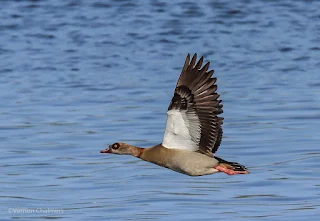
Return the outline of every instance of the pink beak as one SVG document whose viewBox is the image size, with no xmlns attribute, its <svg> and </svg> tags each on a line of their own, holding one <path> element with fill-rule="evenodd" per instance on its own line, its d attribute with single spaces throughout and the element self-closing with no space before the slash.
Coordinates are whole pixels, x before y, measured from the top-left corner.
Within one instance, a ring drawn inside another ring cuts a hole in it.
<svg viewBox="0 0 320 221">
<path fill-rule="evenodd" d="M 112 153 L 112 152 L 110 148 L 106 148 L 108 149 L 101 150 L 100 153 Z"/>
</svg>

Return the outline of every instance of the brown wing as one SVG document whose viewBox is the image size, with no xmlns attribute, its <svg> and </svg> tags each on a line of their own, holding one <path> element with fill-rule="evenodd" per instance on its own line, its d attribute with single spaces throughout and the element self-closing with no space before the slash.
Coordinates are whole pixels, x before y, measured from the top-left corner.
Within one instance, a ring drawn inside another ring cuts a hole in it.
<svg viewBox="0 0 320 221">
<path fill-rule="evenodd" d="M 217 88 L 216 82 L 216 78 L 211 78 L 214 72 L 213 70 L 208 71 L 210 63 L 208 62 L 202 68 L 203 58 L 202 56 L 196 64 L 197 56 L 195 53 L 190 62 L 190 55 L 188 54 L 180 76 L 176 86 L 174 95 L 169 106 L 169 110 L 180 110 L 184 117 L 188 128 L 191 139 L 198 145 L 198 150 L 202 153 L 211 156 L 219 147 L 222 137 L 222 128 L 223 118 L 217 116 L 223 112 L 222 107 L 221 100 L 218 99 L 220 95 L 216 92 Z M 199 127 L 197 127 L 197 120 Z M 194 118 L 196 116 L 196 121 Z"/>
</svg>

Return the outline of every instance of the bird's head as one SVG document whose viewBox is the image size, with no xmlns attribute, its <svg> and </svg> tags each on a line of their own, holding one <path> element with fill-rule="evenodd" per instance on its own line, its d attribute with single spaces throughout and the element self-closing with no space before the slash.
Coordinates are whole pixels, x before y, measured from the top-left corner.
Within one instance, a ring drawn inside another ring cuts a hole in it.
<svg viewBox="0 0 320 221">
<path fill-rule="evenodd" d="M 106 149 L 100 151 L 100 153 L 108 153 L 124 155 L 133 155 L 135 147 L 131 145 L 124 143 L 118 142 L 111 145 Z"/>
</svg>

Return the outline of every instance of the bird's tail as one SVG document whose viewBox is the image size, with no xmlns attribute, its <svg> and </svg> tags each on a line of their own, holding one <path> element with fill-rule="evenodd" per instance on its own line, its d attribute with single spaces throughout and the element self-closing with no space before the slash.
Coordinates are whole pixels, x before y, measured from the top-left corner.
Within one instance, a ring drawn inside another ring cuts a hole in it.
<svg viewBox="0 0 320 221">
<path fill-rule="evenodd" d="M 215 159 L 219 161 L 219 163 L 216 169 L 222 172 L 224 172 L 230 175 L 241 174 L 247 174 L 249 173 L 248 169 L 244 166 L 236 162 L 230 162 L 222 159 L 218 157 L 214 156 Z"/>
</svg>

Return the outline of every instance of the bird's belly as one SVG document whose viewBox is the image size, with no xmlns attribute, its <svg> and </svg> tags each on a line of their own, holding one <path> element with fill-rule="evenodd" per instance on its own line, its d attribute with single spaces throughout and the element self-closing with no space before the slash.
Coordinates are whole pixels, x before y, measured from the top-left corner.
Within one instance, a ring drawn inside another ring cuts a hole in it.
<svg viewBox="0 0 320 221">
<path fill-rule="evenodd" d="M 211 174 L 218 172 L 219 171 L 215 169 L 213 163 L 210 168 L 206 165 L 207 166 L 202 166 L 197 163 L 195 163 L 191 165 L 183 164 L 179 163 L 178 165 L 176 164 L 171 165 L 173 166 L 167 167 L 177 172 L 185 174 L 192 176 L 199 176 Z"/>
<path fill-rule="evenodd" d="M 177 172 L 178 172 L 192 176 L 198 176 L 212 174 L 218 172 L 214 167 L 218 165 L 218 164 L 217 160 L 206 155 L 198 153 L 186 151 L 187 152 L 180 153 L 167 158 L 167 164 L 161 166 L 164 166 L 168 168 Z"/>
</svg>

